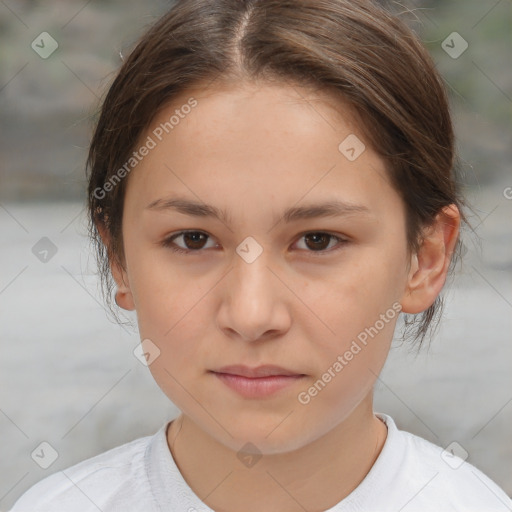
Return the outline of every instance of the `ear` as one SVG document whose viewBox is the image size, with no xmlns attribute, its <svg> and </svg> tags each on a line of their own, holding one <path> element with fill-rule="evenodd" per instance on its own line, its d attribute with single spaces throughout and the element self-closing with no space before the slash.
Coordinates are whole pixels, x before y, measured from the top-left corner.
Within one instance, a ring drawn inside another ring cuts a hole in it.
<svg viewBox="0 0 512 512">
<path fill-rule="evenodd" d="M 101 237 L 103 243 L 107 249 L 109 260 L 109 264 L 112 275 L 117 286 L 115 300 L 118 306 L 130 311 L 135 310 L 135 305 L 132 293 L 129 284 L 128 276 L 126 271 L 120 264 L 114 256 L 111 256 L 111 238 L 110 233 L 103 222 L 97 221 L 96 226 Z"/>
<path fill-rule="evenodd" d="M 460 213 L 456 205 L 452 204 L 443 208 L 436 217 L 433 224 L 424 230 L 422 244 L 418 251 L 411 256 L 411 263 L 405 291 L 401 300 L 402 312 L 414 314 L 424 311 L 431 306 L 441 291 L 445 283 L 450 262 L 459 236 L 460 220 Z"/>
</svg>

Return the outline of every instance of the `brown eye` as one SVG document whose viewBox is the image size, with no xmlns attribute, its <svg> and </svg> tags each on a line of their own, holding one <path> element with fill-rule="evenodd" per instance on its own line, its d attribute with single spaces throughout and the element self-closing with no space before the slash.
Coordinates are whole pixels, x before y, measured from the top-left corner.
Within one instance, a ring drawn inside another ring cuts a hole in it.
<svg viewBox="0 0 512 512">
<path fill-rule="evenodd" d="M 340 248 L 348 241 L 338 236 L 327 233 L 321 232 L 311 232 L 309 233 L 303 234 L 300 240 L 305 240 L 305 248 L 307 252 L 316 253 L 328 253 L 332 247 L 336 246 L 336 241 Z M 331 242 L 335 242 L 334 244 Z"/>
<path fill-rule="evenodd" d="M 189 249 L 201 249 L 203 246 L 208 236 L 199 232 L 188 232 L 183 234 L 183 239 L 188 250 Z"/>
<path fill-rule="evenodd" d="M 333 236 L 323 233 L 312 233 L 314 234 L 309 234 L 305 236 L 306 244 L 308 247 L 314 250 L 323 250 L 328 247 L 329 243 Z"/>
<path fill-rule="evenodd" d="M 205 233 L 198 231 L 189 231 L 187 232 L 180 232 L 166 239 L 162 244 L 165 247 L 167 247 L 176 252 L 186 253 L 191 252 L 198 252 L 205 247 L 205 243 L 210 237 Z M 184 248 L 174 242 L 179 239 L 182 238 L 183 240 Z"/>
</svg>

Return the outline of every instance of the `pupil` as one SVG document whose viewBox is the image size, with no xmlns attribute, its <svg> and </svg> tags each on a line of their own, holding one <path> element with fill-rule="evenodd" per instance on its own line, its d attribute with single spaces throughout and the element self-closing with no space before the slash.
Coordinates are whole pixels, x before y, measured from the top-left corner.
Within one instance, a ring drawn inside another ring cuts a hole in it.
<svg viewBox="0 0 512 512">
<path fill-rule="evenodd" d="M 184 236 L 185 241 L 187 246 L 189 246 L 189 244 L 186 239 L 192 238 L 192 248 L 200 248 L 201 244 L 201 242 L 197 239 L 204 236 L 202 233 L 186 233 Z M 199 244 L 199 247 L 197 247 L 193 244 Z"/>
<path fill-rule="evenodd" d="M 319 248 L 318 246 L 318 242 L 324 242 L 329 239 L 329 235 L 318 233 L 314 234 L 308 235 L 307 234 L 306 239 L 310 238 L 309 239 L 313 238 L 315 240 L 313 241 L 314 247 L 312 248 Z"/>
</svg>

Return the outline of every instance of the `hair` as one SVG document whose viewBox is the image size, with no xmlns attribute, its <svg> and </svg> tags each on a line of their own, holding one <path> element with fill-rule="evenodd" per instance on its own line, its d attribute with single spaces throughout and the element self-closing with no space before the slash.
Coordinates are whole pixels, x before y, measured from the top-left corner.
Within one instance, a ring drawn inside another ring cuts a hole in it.
<svg viewBox="0 0 512 512">
<path fill-rule="evenodd" d="M 178 0 L 141 38 L 121 66 L 103 101 L 87 158 L 89 234 L 95 245 L 103 292 L 111 311 L 113 282 L 109 264 L 114 262 L 124 268 L 124 254 L 122 234 L 122 215 L 127 178 L 122 179 L 106 194 L 95 193 L 125 164 L 158 111 L 189 88 L 216 80 L 234 82 L 242 80 L 298 84 L 332 93 L 355 112 L 365 140 L 384 161 L 391 182 L 405 204 L 407 245 L 409 251 L 417 251 L 421 244 L 423 228 L 430 226 L 443 207 L 455 204 L 461 213 L 461 222 L 467 222 L 462 208 L 465 203 L 459 192 L 459 167 L 447 94 L 442 80 L 427 50 L 406 23 L 382 4 L 368 0 Z M 438 296 L 433 304 L 420 314 L 405 318 L 404 337 L 410 335 L 421 344 L 432 325 L 437 323 L 443 306 L 442 296 Z M 461 241 L 459 237 L 450 265 L 450 274 L 461 251 Z M 98 230 L 100 223 L 108 233 L 110 241 L 106 246 Z"/>
</svg>

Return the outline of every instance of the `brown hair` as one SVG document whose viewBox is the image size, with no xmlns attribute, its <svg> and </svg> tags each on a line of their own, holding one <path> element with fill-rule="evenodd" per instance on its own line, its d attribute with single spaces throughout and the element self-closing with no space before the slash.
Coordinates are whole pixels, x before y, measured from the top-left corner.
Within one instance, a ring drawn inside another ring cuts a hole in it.
<svg viewBox="0 0 512 512">
<path fill-rule="evenodd" d="M 110 307 L 113 282 L 109 266 L 109 259 L 125 266 L 121 226 L 126 177 L 107 193 L 97 193 L 127 160 L 159 109 L 188 88 L 213 79 L 232 80 L 274 80 L 302 85 L 333 92 L 356 112 L 367 143 L 384 159 L 392 183 L 403 199 L 407 214 L 407 237 L 409 251 L 416 251 L 420 245 L 422 229 L 432 223 L 441 208 L 454 203 L 461 211 L 461 221 L 466 222 L 458 189 L 458 162 L 455 154 L 453 129 L 444 85 L 427 50 L 406 23 L 374 1 L 364 0 L 180 0 L 146 32 L 121 67 L 104 100 L 88 156 L 88 185 L 89 233 L 96 246 L 103 291 Z M 422 342 L 434 319 L 438 319 L 443 304 L 440 295 L 425 312 L 405 319 L 405 327 L 415 326 L 414 338 Z M 108 248 L 104 246 L 97 228 L 99 222 L 107 229 L 111 240 Z M 451 262 L 452 266 L 460 253 L 460 239 Z"/>
</svg>

